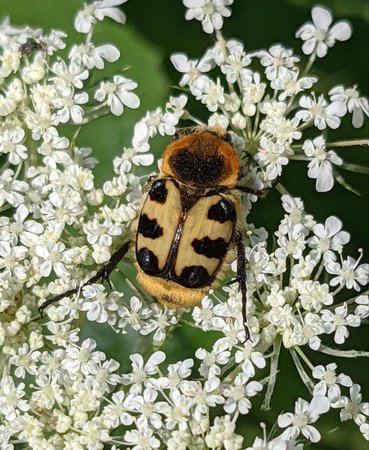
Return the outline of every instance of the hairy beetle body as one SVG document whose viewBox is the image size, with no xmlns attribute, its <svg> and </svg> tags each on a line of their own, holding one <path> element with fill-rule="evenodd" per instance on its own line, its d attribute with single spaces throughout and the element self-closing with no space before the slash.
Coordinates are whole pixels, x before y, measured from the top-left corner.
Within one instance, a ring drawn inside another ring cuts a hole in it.
<svg viewBox="0 0 369 450">
<path fill-rule="evenodd" d="M 234 255 L 234 242 L 235 232 L 242 227 L 240 210 L 241 206 L 238 193 L 234 189 L 239 170 L 239 161 L 237 155 L 223 133 L 212 129 L 197 128 L 190 133 L 180 137 L 168 146 L 163 156 L 162 174 L 150 182 L 138 222 L 136 241 L 136 263 L 139 283 L 162 303 L 170 307 L 189 306 L 196 306 L 222 275 L 225 268 Z"/>
</svg>

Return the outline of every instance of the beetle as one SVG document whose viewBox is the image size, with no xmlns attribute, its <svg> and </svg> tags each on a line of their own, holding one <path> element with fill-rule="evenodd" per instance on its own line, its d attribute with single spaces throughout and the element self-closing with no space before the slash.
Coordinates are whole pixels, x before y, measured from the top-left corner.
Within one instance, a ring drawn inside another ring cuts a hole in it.
<svg viewBox="0 0 369 450">
<path fill-rule="evenodd" d="M 241 197 L 241 192 L 260 193 L 244 187 L 237 186 L 240 176 L 240 159 L 232 145 L 230 136 L 224 129 L 201 126 L 193 128 L 185 128 L 178 131 L 163 153 L 161 173 L 149 179 L 140 214 L 135 225 L 135 261 L 138 282 L 163 305 L 173 308 L 192 307 L 199 304 L 201 300 L 222 278 L 226 269 L 232 260 L 237 257 L 237 280 L 242 296 L 242 316 L 247 340 L 250 336 L 246 321 L 246 264 L 243 237 L 244 224 Z M 130 248 L 130 243 L 126 242 L 114 253 L 108 263 L 81 287 L 98 282 L 109 282 L 109 276 Z M 48 305 L 64 297 L 76 293 L 79 289 L 73 289 L 45 301 L 40 308 L 41 314 Z"/>
</svg>

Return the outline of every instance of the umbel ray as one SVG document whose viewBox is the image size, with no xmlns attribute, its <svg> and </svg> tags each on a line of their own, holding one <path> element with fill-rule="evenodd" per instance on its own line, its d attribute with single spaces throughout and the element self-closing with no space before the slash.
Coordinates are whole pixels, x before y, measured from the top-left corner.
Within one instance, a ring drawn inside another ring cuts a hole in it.
<svg viewBox="0 0 369 450">
<path fill-rule="evenodd" d="M 161 172 L 157 176 L 151 177 L 147 183 L 141 211 L 135 226 L 135 242 L 126 242 L 112 255 L 110 260 L 93 276 L 82 287 L 99 282 L 107 282 L 110 286 L 109 277 L 131 246 L 135 247 L 135 265 L 137 269 L 137 279 L 142 287 L 162 304 L 171 308 L 190 307 L 200 304 L 202 299 L 222 278 L 226 268 L 237 257 L 237 269 L 236 280 L 239 284 L 242 300 L 242 318 L 247 340 L 250 336 L 246 319 L 246 264 L 244 242 L 244 218 L 241 196 L 242 192 L 260 195 L 266 191 L 256 191 L 236 184 L 240 178 L 240 159 L 232 145 L 230 135 L 220 128 L 197 127 L 180 129 L 166 148 L 163 155 Z M 47 300 L 39 308 L 41 314 L 46 307 L 63 298 L 77 293 L 81 287 L 77 287 Z"/>
</svg>

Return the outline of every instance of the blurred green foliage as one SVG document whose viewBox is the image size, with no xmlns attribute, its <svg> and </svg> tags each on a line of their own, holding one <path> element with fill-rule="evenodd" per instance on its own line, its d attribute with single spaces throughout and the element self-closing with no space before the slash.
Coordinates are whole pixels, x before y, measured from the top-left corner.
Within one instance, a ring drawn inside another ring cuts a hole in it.
<svg viewBox="0 0 369 450">
<path fill-rule="evenodd" d="M 101 163 L 94 174 L 98 185 L 112 175 L 112 159 L 121 153 L 122 146 L 129 145 L 134 124 L 147 110 L 163 106 L 170 93 L 179 93 L 170 87 L 178 84 L 179 75 L 170 64 L 169 55 L 174 52 L 184 52 L 197 59 L 212 42 L 212 37 L 202 32 L 200 22 L 184 20 L 184 8 L 180 0 L 131 0 L 122 6 L 127 16 L 127 24 L 123 26 L 108 20 L 98 24 L 94 39 L 96 43 L 111 42 L 120 48 L 122 57 L 117 63 L 109 65 L 109 73 L 113 74 L 122 69 L 127 69 L 124 75 L 140 83 L 137 92 L 141 98 L 141 108 L 135 111 L 127 109 L 121 117 L 109 117 L 99 120 L 84 128 L 79 136 L 79 146 L 90 146 Z M 337 185 L 329 193 L 317 194 L 314 188 L 314 181 L 307 178 L 306 163 L 295 162 L 284 171 L 281 181 L 292 195 L 303 197 L 307 211 L 323 222 L 330 215 L 336 215 L 342 219 L 345 228 L 353 236 L 347 250 L 356 258 L 358 248 L 364 248 L 367 261 L 369 252 L 368 233 L 369 225 L 368 202 L 369 192 L 368 177 L 347 171 L 343 176 L 362 196 L 358 196 Z M 295 49 L 301 55 L 300 42 L 293 36 L 298 27 L 310 19 L 310 11 L 315 2 L 308 0 L 235 0 L 231 18 L 225 20 L 223 31 L 226 38 L 234 37 L 244 42 L 248 51 L 267 47 L 278 42 Z M 319 88 L 324 91 L 338 84 L 358 84 L 362 94 L 368 95 L 369 4 L 367 0 L 327 0 L 323 3 L 332 9 L 336 20 L 349 19 L 355 32 L 349 41 L 337 44 L 326 57 L 315 64 L 315 70 L 320 79 Z M 15 26 L 25 24 L 46 29 L 63 29 L 69 34 L 69 42 L 80 42 L 85 38 L 73 30 L 73 17 L 84 2 L 77 0 L 0 0 L 0 17 L 8 15 Z M 284 352 L 271 412 L 262 413 L 256 408 L 242 422 L 239 429 L 248 445 L 255 434 L 261 435 L 260 421 L 266 422 L 269 430 L 281 408 L 293 411 L 293 402 L 298 396 L 307 397 L 308 393 L 300 381 L 288 353 Z M 128 354 L 142 349 L 150 339 L 131 332 L 128 336 L 115 336 L 110 327 L 86 323 L 82 337 L 94 337 L 99 343 L 100 349 L 122 362 L 123 370 L 128 369 Z M 368 447 L 353 422 L 342 424 L 337 431 L 337 416 L 333 413 L 320 420 L 325 423 L 322 443 L 310 447 L 322 450 L 363 450 Z M 165 348 L 169 361 L 191 357 L 198 346 L 209 348 L 216 334 L 197 331 L 192 328 L 183 327 L 175 330 L 166 341 Z M 273 231 L 283 215 L 277 193 L 272 192 L 266 200 L 257 203 L 250 218 L 255 224 Z M 338 364 L 341 370 L 363 386 L 364 397 L 368 398 L 368 364 L 366 360 L 338 360 Z M 327 135 L 333 140 L 364 137 L 369 135 L 369 128 L 353 130 L 348 116 L 339 131 L 330 130 Z M 340 155 L 349 162 L 369 165 L 368 148 L 354 147 L 341 150 Z M 368 325 L 354 331 L 344 348 L 369 349 Z M 167 140 L 161 138 L 154 140 L 153 151 L 159 156 Z M 323 363 L 328 357 L 307 354 L 315 364 Z M 192 101 L 194 112 L 205 120 L 204 110 Z M 121 281 L 116 281 L 129 298 L 130 291 Z M 129 264 L 123 263 L 122 270 L 131 271 Z"/>
</svg>

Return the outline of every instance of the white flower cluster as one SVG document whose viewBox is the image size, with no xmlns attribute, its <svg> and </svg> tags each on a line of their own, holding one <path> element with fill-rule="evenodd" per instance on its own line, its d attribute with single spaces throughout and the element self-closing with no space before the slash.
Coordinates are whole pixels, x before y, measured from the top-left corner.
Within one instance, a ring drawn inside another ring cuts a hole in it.
<svg viewBox="0 0 369 450">
<path fill-rule="evenodd" d="M 303 67 L 298 56 L 294 55 L 293 51 L 278 44 L 267 49 L 247 53 L 242 43 L 235 40 L 225 41 L 218 31 L 216 44 L 199 59 L 190 59 L 183 53 L 172 54 L 171 60 L 174 66 L 182 75 L 180 86 L 188 88 L 193 96 L 204 104 L 212 114 L 208 121 L 209 125 L 233 130 L 237 135 L 234 140 L 238 147 L 253 155 L 253 160 L 249 166 L 256 185 L 267 187 L 281 175 L 283 168 L 291 160 L 308 160 L 308 176 L 316 180 L 316 191 L 323 192 L 330 190 L 334 184 L 335 172 L 338 167 L 346 168 L 343 160 L 331 148 L 337 144 L 328 142 L 322 132 L 339 127 L 343 117 L 351 112 L 353 127 L 362 127 L 365 115 L 369 116 L 369 101 L 360 95 L 356 86 L 347 89 L 341 85 L 334 87 L 326 94 L 312 90 L 319 79 L 309 73 L 316 56 L 323 57 L 337 40 L 343 41 L 350 37 L 352 28 L 345 22 L 339 22 L 330 29 L 332 17 L 329 11 L 321 7 L 314 7 L 312 13 L 314 24 L 309 23 L 300 28 L 296 35 L 305 41 L 303 51 L 311 56 L 307 66 Z M 216 20 L 217 15 L 215 9 L 231 2 L 209 0 L 184 2 L 189 8 L 196 4 L 197 18 L 209 15 Z M 209 77 L 211 70 L 219 74 L 219 68 L 225 79 Z M 316 134 L 314 140 L 303 138 L 307 130 Z M 265 71 L 260 71 L 260 64 Z M 197 11 L 201 9 L 202 15 Z"/>
<path fill-rule="evenodd" d="M 332 15 L 323 7 L 313 7 L 313 24 L 305 24 L 296 34 L 304 40 L 303 51 L 311 57 L 305 70 L 300 68 L 300 58 L 280 45 L 247 54 L 239 41 L 225 41 L 219 32 L 234 0 L 184 0 L 187 19 L 200 19 L 206 33 L 217 31 L 217 43 L 197 61 L 177 52 L 171 60 L 182 76 L 180 84 L 208 109 L 210 125 L 230 129 L 234 146 L 246 160 L 244 183 L 258 190 L 276 185 L 285 215 L 269 240 L 267 232 L 248 223 L 246 240 L 248 319 L 252 340 L 245 342 L 241 300 L 237 282 L 211 292 L 192 312 L 167 310 L 152 301 L 122 269 L 130 295 L 97 283 L 82 285 L 130 236 L 142 195 L 142 180 L 136 173 L 137 166 L 151 166 L 155 157 L 149 152 L 152 137 L 173 135 L 181 119 L 201 123 L 186 109 L 188 96 L 171 97 L 165 107 L 146 113 L 134 127 L 132 142 L 113 163 L 114 176 L 100 188 L 95 187 L 93 169 L 97 163 L 89 149 L 76 146 L 81 126 L 106 114 L 118 115 L 139 105 L 135 82 L 118 74 L 96 86 L 90 85 L 91 74 L 119 57 L 119 51 L 111 44 L 95 46 L 92 42 L 94 28 L 105 16 L 124 24 L 125 17 L 119 6 L 126 0 L 100 0 L 84 6 L 75 19 L 76 30 L 87 35 L 82 43 L 73 45 L 64 60 L 58 53 L 64 46 L 65 33 L 12 27 L 7 20 L 0 27 L 0 87 L 0 151 L 5 161 L 0 178 L 0 209 L 8 213 L 0 218 L 0 449 L 13 450 L 19 443 L 33 449 L 99 450 L 113 448 L 185 450 L 195 448 L 238 450 L 247 445 L 237 428 L 239 417 L 249 414 L 263 392 L 263 409 L 269 409 L 279 369 L 278 362 L 281 351 L 288 351 L 310 393 L 309 399 L 297 398 L 294 412 L 284 406 L 269 436 L 257 437 L 247 450 L 302 450 L 305 442 L 318 442 L 322 437 L 315 424 L 322 414 L 335 410 L 340 421 L 352 420 L 369 441 L 369 404 L 362 401 L 361 388 L 333 362 L 314 364 L 305 353 L 343 357 L 369 356 L 364 352 L 332 348 L 329 343 L 344 344 L 353 328 L 359 327 L 369 315 L 369 298 L 364 288 L 369 282 L 369 265 L 361 263 L 362 251 L 356 259 L 345 255 L 350 238 L 338 217 L 332 216 L 319 224 L 305 211 L 303 201 L 290 195 L 278 181 L 284 167 L 293 160 L 308 160 L 308 174 L 321 192 L 333 188 L 336 166 L 346 165 L 321 133 L 339 127 L 343 117 L 351 112 L 354 127 L 362 126 L 369 105 L 355 87 L 334 86 L 327 95 L 311 91 L 318 79 L 309 72 L 316 57 L 323 57 L 336 41 L 348 39 L 352 30 L 345 21 L 331 27 Z M 131 362 L 129 371 L 97 349 L 94 339 L 80 340 L 85 317 L 96 325 L 107 324 L 116 331 Z M 176 325 L 201 333 L 215 332 L 211 346 L 198 348 L 192 358 L 174 360 L 163 351 Z M 36 310 L 47 298 L 65 293 L 64 298 L 47 309 L 44 323 Z M 149 344 L 140 354 L 130 349 L 128 337 L 143 335 Z M 62 136 L 59 124 L 70 123 L 73 137 Z M 217 68 L 220 75 L 214 80 L 207 74 Z"/>
</svg>

